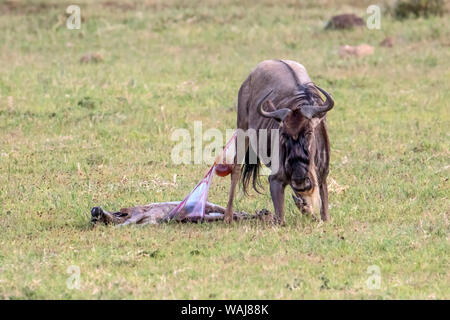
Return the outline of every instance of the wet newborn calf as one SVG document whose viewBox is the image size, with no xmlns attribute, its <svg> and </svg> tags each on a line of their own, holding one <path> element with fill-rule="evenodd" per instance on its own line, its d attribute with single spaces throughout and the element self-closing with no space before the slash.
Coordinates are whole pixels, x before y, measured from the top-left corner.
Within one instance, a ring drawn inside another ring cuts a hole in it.
<svg viewBox="0 0 450 320">
<path fill-rule="evenodd" d="M 94 223 L 114 224 L 118 225 L 139 224 L 159 224 L 168 221 L 164 218 L 169 212 L 177 206 L 181 202 L 163 202 L 159 203 L 152 203 L 147 205 L 128 208 L 124 208 L 117 212 L 109 212 L 104 210 L 100 207 L 94 207 L 91 211 L 91 222 Z M 205 208 L 205 215 L 203 221 L 209 222 L 223 220 L 225 209 L 222 207 L 209 202 L 207 202 Z M 255 218 L 265 219 L 271 215 L 267 210 L 262 210 L 255 215 L 251 215 L 244 212 L 235 212 L 233 215 L 234 220 L 250 219 Z M 178 222 L 197 222 L 202 220 L 200 216 L 194 217 L 181 217 L 175 220 Z"/>
</svg>

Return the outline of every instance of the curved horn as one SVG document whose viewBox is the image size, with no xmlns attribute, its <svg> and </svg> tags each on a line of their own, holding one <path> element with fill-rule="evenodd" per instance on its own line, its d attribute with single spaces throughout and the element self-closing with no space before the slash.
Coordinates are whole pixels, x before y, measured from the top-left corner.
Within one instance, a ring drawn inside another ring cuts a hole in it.
<svg viewBox="0 0 450 320">
<path fill-rule="evenodd" d="M 302 115 L 309 119 L 316 117 L 321 114 L 327 112 L 332 109 L 334 105 L 334 101 L 329 93 L 328 93 L 323 89 L 317 86 L 315 86 L 326 98 L 326 99 L 323 105 L 319 106 L 310 105 L 306 105 L 301 107 L 301 111 Z"/>
<path fill-rule="evenodd" d="M 258 113 L 262 116 L 268 118 L 272 118 L 280 122 L 284 120 L 286 117 L 291 111 L 291 109 L 285 108 L 269 112 L 263 110 L 262 106 L 264 102 L 265 102 L 267 98 L 273 91 L 272 89 L 271 91 L 262 98 L 258 104 L 257 109 Z M 269 99 L 269 103 L 273 106 L 272 102 Z"/>
</svg>

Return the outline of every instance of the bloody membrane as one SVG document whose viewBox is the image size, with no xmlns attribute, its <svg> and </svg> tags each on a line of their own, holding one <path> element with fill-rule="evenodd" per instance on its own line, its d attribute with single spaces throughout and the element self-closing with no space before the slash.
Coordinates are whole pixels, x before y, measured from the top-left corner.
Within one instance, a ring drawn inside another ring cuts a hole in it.
<svg viewBox="0 0 450 320">
<path fill-rule="evenodd" d="M 230 174 L 232 170 L 232 166 L 229 164 L 216 164 L 215 167 L 215 172 L 218 176 L 223 177 L 224 177 Z"/>
<path fill-rule="evenodd" d="M 185 219 L 196 220 L 202 220 L 204 217 L 204 212 L 209 190 L 213 175 L 214 175 L 214 167 L 213 165 L 205 176 L 184 200 L 168 214 L 168 220 L 178 220 L 180 221 Z"/>
<path fill-rule="evenodd" d="M 215 172 L 220 176 L 225 176 L 231 173 L 231 166 L 230 161 L 234 161 L 235 143 L 237 133 L 235 132 L 232 137 L 227 143 L 222 153 L 218 155 L 213 165 L 204 177 L 182 202 L 165 216 L 165 220 L 174 220 L 181 221 L 187 219 L 193 221 L 201 221 L 204 219 L 206 203 L 211 182 Z"/>
</svg>

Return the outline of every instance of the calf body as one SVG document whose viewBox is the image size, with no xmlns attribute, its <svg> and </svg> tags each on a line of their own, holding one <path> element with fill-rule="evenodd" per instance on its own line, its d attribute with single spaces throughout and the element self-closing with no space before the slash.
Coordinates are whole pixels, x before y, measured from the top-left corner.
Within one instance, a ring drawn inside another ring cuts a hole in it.
<svg viewBox="0 0 450 320">
<path fill-rule="evenodd" d="M 105 224 L 110 224 L 123 226 L 133 224 L 145 225 L 146 224 L 159 224 L 169 222 L 166 218 L 168 213 L 174 209 L 180 202 L 161 202 L 157 203 L 152 203 L 147 205 L 137 206 L 129 208 L 123 208 L 116 212 L 109 212 L 100 207 L 95 207 L 91 209 L 91 222 L 94 224 L 100 223 Z M 175 219 L 178 222 L 211 222 L 223 220 L 225 211 L 225 208 L 215 204 L 207 202 L 205 206 L 205 212 L 203 217 L 198 216 L 192 217 L 183 217 Z M 243 212 L 237 212 L 233 213 L 233 220 L 254 219 L 266 220 L 270 219 L 270 213 L 264 209 L 253 215 Z"/>
</svg>

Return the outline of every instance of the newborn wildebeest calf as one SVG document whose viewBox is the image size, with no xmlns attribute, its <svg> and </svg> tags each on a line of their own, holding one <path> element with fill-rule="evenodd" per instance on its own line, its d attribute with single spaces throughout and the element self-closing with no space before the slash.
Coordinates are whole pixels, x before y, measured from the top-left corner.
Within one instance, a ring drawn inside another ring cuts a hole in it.
<svg viewBox="0 0 450 320">
<path fill-rule="evenodd" d="M 91 222 L 95 224 L 97 223 L 121 225 L 122 226 L 132 224 L 158 224 L 168 222 L 166 218 L 167 214 L 177 206 L 181 202 L 162 202 L 160 203 L 152 203 L 147 205 L 128 208 L 124 208 L 117 212 L 109 212 L 104 210 L 100 207 L 94 207 L 91 211 Z M 179 217 L 174 221 L 181 222 L 198 222 L 202 221 L 209 222 L 223 220 L 225 211 L 223 207 L 207 202 L 205 208 L 205 214 L 202 220 L 201 216 L 191 217 Z M 271 220 L 269 211 L 263 209 L 254 215 L 243 212 L 234 212 L 233 217 L 234 220 L 252 219 Z"/>
</svg>

